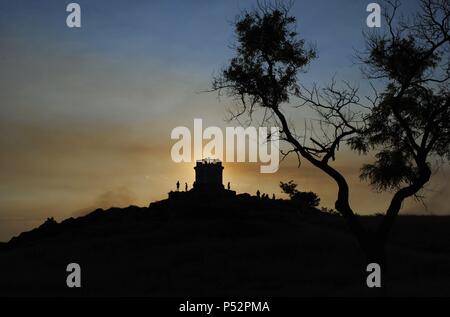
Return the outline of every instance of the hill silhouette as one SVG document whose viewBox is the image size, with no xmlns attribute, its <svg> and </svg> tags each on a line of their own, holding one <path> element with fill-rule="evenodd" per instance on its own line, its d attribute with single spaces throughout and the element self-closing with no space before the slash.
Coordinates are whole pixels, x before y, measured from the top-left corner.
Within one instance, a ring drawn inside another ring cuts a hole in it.
<svg viewBox="0 0 450 317">
<path fill-rule="evenodd" d="M 107 210 L 98 209 L 82 217 L 68 219 L 59 223 L 51 218 L 36 229 L 23 233 L 0 246 L 0 296 L 28 295 L 85 296 L 119 295 L 164 296 L 314 296 L 378 295 L 365 287 L 364 258 L 341 217 L 312 208 L 300 209 L 290 201 L 259 198 L 245 194 L 199 200 L 184 192 L 176 192 L 168 199 L 152 203 L 147 207 L 111 208 Z M 447 239 L 450 217 L 414 216 L 402 216 L 399 221 L 388 249 L 390 262 L 388 295 L 450 295 L 450 243 Z M 72 262 L 79 263 L 82 269 L 82 286 L 79 290 L 66 288 L 66 265 Z M 375 226 L 381 217 L 362 217 L 366 225 Z"/>
</svg>

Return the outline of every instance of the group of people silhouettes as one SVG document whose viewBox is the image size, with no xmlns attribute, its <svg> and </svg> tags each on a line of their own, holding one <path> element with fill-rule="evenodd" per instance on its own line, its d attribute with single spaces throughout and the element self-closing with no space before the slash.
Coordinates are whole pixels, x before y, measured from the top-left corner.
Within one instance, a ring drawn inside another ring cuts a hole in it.
<svg viewBox="0 0 450 317">
<path fill-rule="evenodd" d="M 180 183 L 178 180 L 176 184 L 177 191 L 181 190 L 180 189 Z M 189 184 L 185 183 L 185 191 L 188 191 L 188 185 Z"/>
<path fill-rule="evenodd" d="M 180 183 L 181 182 L 177 181 L 176 186 L 177 191 L 181 190 L 180 189 Z M 230 182 L 228 182 L 227 187 L 228 190 L 231 190 L 231 186 Z M 185 183 L 185 190 L 187 193 L 188 189 L 188 185 L 189 184 Z"/>
<path fill-rule="evenodd" d="M 269 199 L 269 195 L 265 193 L 261 194 L 259 190 L 257 190 L 256 195 L 258 198 L 265 199 Z M 276 199 L 275 194 L 272 194 L 272 199 L 274 200 Z"/>
<path fill-rule="evenodd" d="M 257 198 L 264 199 L 270 199 L 268 194 L 264 193 L 261 194 L 260 190 L 257 190 L 256 194 Z M 180 181 L 177 181 L 176 186 L 176 190 L 179 191 L 180 191 Z M 227 184 L 227 190 L 231 190 L 231 185 L 229 181 Z M 186 181 L 185 186 L 185 190 L 187 193 L 188 189 L 188 184 Z M 272 200 L 274 200 L 276 199 L 275 194 L 272 194 Z M 195 186 L 195 183 L 194 184 Z"/>
</svg>

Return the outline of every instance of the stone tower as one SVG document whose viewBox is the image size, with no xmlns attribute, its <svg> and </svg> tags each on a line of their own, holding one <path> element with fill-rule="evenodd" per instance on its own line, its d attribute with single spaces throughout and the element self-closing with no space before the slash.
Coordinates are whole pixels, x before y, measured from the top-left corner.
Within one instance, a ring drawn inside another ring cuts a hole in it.
<svg viewBox="0 0 450 317">
<path fill-rule="evenodd" d="M 205 189 L 209 190 L 220 189 L 224 189 L 223 182 L 223 170 L 222 161 L 215 159 L 204 159 L 196 162 L 195 171 L 195 178 L 194 189 Z"/>
</svg>

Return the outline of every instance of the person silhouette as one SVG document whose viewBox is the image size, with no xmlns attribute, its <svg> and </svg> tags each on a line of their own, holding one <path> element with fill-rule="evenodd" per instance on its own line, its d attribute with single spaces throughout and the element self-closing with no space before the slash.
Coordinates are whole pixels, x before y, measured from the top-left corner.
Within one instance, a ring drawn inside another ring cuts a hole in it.
<svg viewBox="0 0 450 317">
<path fill-rule="evenodd" d="M 177 190 L 178 192 L 179 190 L 180 184 L 178 180 L 176 184 Z"/>
<path fill-rule="evenodd" d="M 259 199 L 260 197 L 260 192 L 261 191 L 257 190 L 256 195 Z"/>
<path fill-rule="evenodd" d="M 273 200 L 277 199 L 276 198 L 274 193 L 273 192 L 272 199 Z"/>
<path fill-rule="evenodd" d="M 230 190 L 230 182 L 228 182 L 227 187 L 228 190 Z"/>
<path fill-rule="evenodd" d="M 188 189 L 188 185 L 189 184 L 185 183 L 185 190 L 187 193 Z"/>
</svg>

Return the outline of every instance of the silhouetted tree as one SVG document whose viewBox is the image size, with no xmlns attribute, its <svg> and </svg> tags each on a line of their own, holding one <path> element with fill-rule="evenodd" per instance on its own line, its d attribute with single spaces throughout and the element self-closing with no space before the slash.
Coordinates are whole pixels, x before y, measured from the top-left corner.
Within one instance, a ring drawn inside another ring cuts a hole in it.
<svg viewBox="0 0 450 317">
<path fill-rule="evenodd" d="M 293 195 L 299 191 L 295 188 L 297 188 L 297 184 L 292 180 L 291 180 L 286 183 L 282 182 L 280 182 L 280 188 L 281 188 L 283 193 L 287 194 L 291 199 Z"/>
<path fill-rule="evenodd" d="M 282 139 L 291 147 L 284 155 L 295 153 L 299 160 L 305 159 L 333 179 L 337 185 L 338 190 L 335 208 L 347 221 L 369 261 L 384 264 L 384 249 L 389 233 L 405 199 L 417 195 L 431 177 L 431 158 L 448 159 L 450 155 L 449 52 L 449 28 L 450 2 L 445 0 L 421 0 L 421 12 L 408 20 L 394 19 L 398 6 L 398 2 L 385 2 L 384 13 L 387 27 L 378 31 L 388 30 L 384 34 L 374 33 L 366 35 L 367 51 L 361 55 L 369 79 L 379 80 L 373 96 L 364 100 L 358 96 L 358 89 L 345 82 L 339 89 L 334 80 L 325 89 L 320 89 L 314 84 L 311 89 L 299 84 L 298 76 L 316 55 L 313 49 L 305 47 L 304 40 L 299 39 L 295 30 L 297 20 L 289 14 L 289 8 L 279 4 L 260 5 L 255 10 L 242 13 L 234 23 L 236 37 L 235 56 L 213 81 L 212 89 L 234 98 L 238 107 L 237 112 L 233 112 L 233 118 L 246 113 L 251 117 L 257 108 L 263 109 L 265 122 L 279 125 Z M 352 209 L 349 202 L 349 186 L 344 176 L 330 164 L 335 160 L 341 144 L 349 144 L 351 148 L 363 154 L 370 153 L 375 155 L 375 162 L 363 166 L 361 177 L 368 180 L 377 190 L 392 190 L 394 193 L 382 223 L 374 233 L 362 226 L 359 218 Z M 281 106 L 295 100 L 301 100 L 295 107 L 299 109 L 310 107 L 316 110 L 320 118 L 315 125 L 300 136 L 296 134 L 292 123 L 286 116 Z"/>
<path fill-rule="evenodd" d="M 302 192 L 297 189 L 297 184 L 292 180 L 286 183 L 280 181 L 280 187 L 285 194 L 288 194 L 291 200 L 296 203 L 303 207 L 317 207 L 320 202 L 320 198 L 315 193 L 311 192 Z"/>
<path fill-rule="evenodd" d="M 299 202 L 302 206 L 309 207 L 315 207 L 319 206 L 320 200 L 316 193 L 312 192 L 297 192 L 290 198 L 295 202 Z"/>
</svg>

